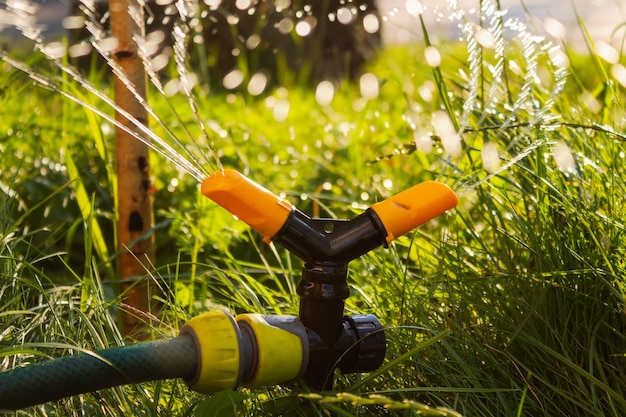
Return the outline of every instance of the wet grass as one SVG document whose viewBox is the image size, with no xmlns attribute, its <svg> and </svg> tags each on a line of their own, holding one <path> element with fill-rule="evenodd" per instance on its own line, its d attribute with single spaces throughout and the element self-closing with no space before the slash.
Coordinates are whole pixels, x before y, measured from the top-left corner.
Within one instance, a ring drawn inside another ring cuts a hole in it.
<svg viewBox="0 0 626 417">
<path fill-rule="evenodd" d="M 351 263 L 348 313 L 375 313 L 388 329 L 388 353 L 383 367 L 369 374 L 338 376 L 337 392 L 318 395 L 290 386 L 202 398 L 177 381 L 122 387 L 35 407 L 16 415 L 211 415 L 211 409 L 238 410 L 239 415 L 335 415 L 602 416 L 621 416 L 626 408 L 624 207 L 626 172 L 624 88 L 609 63 L 592 51 L 579 56 L 565 46 L 559 51 L 545 41 L 524 43 L 522 33 L 510 42 L 495 36 L 491 49 L 469 42 L 436 44 L 442 65 L 431 67 L 424 57 L 426 43 L 387 49 L 368 70 L 378 78 L 379 94 L 366 101 L 357 82 L 340 82 L 330 104 L 320 106 L 311 87 L 294 85 L 253 96 L 245 91 L 197 88 L 199 112 L 224 166 L 234 167 L 314 216 L 351 217 L 367 206 L 424 180 L 436 179 L 450 184 L 460 195 L 459 208 L 404 237 Z M 117 307 L 113 214 L 113 126 L 52 91 L 35 86 L 27 75 L 0 63 L 0 187 L 0 363 L 3 370 L 68 353 L 71 346 L 94 349 L 124 344 L 111 315 Z M 153 330 L 154 337 L 172 336 L 186 318 L 222 304 L 236 312 L 298 314 L 295 288 L 301 263 L 282 249 L 262 243 L 257 235 L 199 194 L 196 182 L 158 155 L 152 155 L 157 263 L 153 278 L 164 288 L 163 313 Z M 170 109 L 188 109 L 188 97 L 162 97 L 152 90 L 149 101 L 161 119 L 179 138 L 203 136 L 192 113 Z M 69 79 L 50 71 L 54 82 L 97 107 L 102 105 Z M 461 133 L 460 151 L 443 127 L 442 113 Z M 276 112 L 278 102 L 290 104 L 286 118 Z M 152 122 L 156 134 L 165 138 L 164 127 Z M 105 93 L 109 86 L 94 79 Z M 49 72 L 34 60 L 32 67 Z"/>
</svg>

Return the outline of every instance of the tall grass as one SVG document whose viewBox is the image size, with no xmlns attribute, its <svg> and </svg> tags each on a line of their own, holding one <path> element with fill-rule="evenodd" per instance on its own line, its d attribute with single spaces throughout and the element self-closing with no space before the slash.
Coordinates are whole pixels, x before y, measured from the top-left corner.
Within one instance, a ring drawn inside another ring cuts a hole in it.
<svg viewBox="0 0 626 417">
<path fill-rule="evenodd" d="M 188 391 L 180 381 L 122 387 L 35 407 L 16 415 L 316 415 L 619 416 L 626 410 L 624 210 L 625 181 L 624 90 L 591 43 L 588 54 L 579 54 L 555 41 L 533 39 L 531 29 L 507 25 L 503 17 L 493 13 L 482 27 L 493 35 L 491 48 L 476 42 L 479 26 L 464 26 L 464 42 L 438 43 L 425 24 L 425 44 L 386 49 L 368 70 L 378 77 L 380 94 L 364 101 L 357 83 L 341 82 L 330 105 L 319 105 L 307 85 L 276 88 L 257 98 L 243 91 L 218 91 L 198 100 L 198 110 L 224 166 L 235 167 L 274 191 L 282 193 L 304 211 L 315 216 L 350 217 L 372 203 L 423 180 L 436 179 L 450 184 L 460 195 L 460 207 L 384 248 L 351 262 L 348 313 L 375 313 L 386 326 L 389 350 L 383 367 L 367 375 L 338 375 L 336 392 L 317 394 L 293 385 L 203 398 Z M 59 115 L 60 95 L 24 83 L 27 77 L 4 66 L 0 78 L 0 159 L 0 228 L 0 364 L 3 371 L 45 358 L 123 344 L 113 317 L 120 300 L 108 290 L 116 280 L 112 246 L 112 126 L 69 103 Z M 155 187 L 157 262 L 153 278 L 164 288 L 163 313 L 154 329 L 154 337 L 171 337 L 184 319 L 221 304 L 237 312 L 297 314 L 296 284 L 302 263 L 280 248 L 262 243 L 257 235 L 197 193 L 197 183 L 155 155 L 152 165 Z M 171 109 L 187 108 L 188 96 L 161 97 L 154 91 L 150 102 L 164 123 L 153 127 L 158 136 L 166 137 L 165 126 L 181 137 L 204 135 L 193 113 L 172 114 Z M 424 58 L 425 46 L 436 47 L 442 64 L 430 67 Z M 272 107 L 279 100 L 289 101 L 289 116 L 276 120 Z M 445 114 L 462 135 L 449 138 L 439 124 Z M 51 75 L 65 89 L 81 94 L 75 82 Z M 452 142 L 460 137 L 460 151 Z"/>
</svg>

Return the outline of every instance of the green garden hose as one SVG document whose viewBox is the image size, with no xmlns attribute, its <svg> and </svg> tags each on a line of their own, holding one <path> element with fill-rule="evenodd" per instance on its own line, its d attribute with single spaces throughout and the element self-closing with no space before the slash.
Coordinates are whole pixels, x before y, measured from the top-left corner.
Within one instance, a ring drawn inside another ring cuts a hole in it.
<svg viewBox="0 0 626 417">
<path fill-rule="evenodd" d="M 107 349 L 91 353 L 64 357 L 9 371 L 1 374 L 0 383 L 0 410 L 14 410 L 75 395 L 126 384 L 173 378 L 192 378 L 197 369 L 197 354 L 193 339 L 186 334 L 169 339 L 142 343 L 133 345 Z"/>
<path fill-rule="evenodd" d="M 211 394 L 227 389 L 235 389 L 240 385 L 252 388 L 292 381 L 302 374 L 308 362 L 308 342 L 306 330 L 295 316 L 265 316 L 257 314 L 240 314 L 235 318 L 225 310 L 214 310 L 202 314 L 186 322 L 178 337 L 69 356 L 42 362 L 0 373 L 0 410 L 15 410 L 80 394 L 121 385 L 167 379 L 182 378 L 191 390 L 205 394 Z"/>
</svg>

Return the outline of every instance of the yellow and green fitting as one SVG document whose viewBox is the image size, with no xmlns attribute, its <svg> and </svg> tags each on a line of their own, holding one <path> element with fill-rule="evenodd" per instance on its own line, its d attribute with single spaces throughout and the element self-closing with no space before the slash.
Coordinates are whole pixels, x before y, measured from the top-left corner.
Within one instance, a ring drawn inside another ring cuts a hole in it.
<svg viewBox="0 0 626 417">
<path fill-rule="evenodd" d="M 240 333 L 237 325 L 233 317 L 230 313 L 220 310 L 215 310 L 203 314 L 189 320 L 181 329 L 180 334 L 191 336 L 196 346 L 198 366 L 196 374 L 190 379 L 185 381 L 188 386 L 195 391 L 205 394 L 211 394 L 228 389 L 235 389 L 239 383 L 240 367 Z"/>
<path fill-rule="evenodd" d="M 307 333 L 302 323 L 298 318 L 291 316 L 270 316 L 258 314 L 240 314 L 235 318 L 240 327 L 248 326 L 254 335 L 257 354 L 256 366 L 253 374 L 249 380 L 242 381 L 242 385 L 251 388 L 274 385 L 294 381 L 306 370 L 308 363 L 308 353 L 309 347 Z"/>
</svg>

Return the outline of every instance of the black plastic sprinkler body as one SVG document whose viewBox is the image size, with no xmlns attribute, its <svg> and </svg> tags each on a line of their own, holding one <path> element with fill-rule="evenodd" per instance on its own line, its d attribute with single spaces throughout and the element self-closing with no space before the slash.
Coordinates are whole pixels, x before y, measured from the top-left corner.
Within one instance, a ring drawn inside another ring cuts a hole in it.
<svg viewBox="0 0 626 417">
<path fill-rule="evenodd" d="M 351 220 L 321 219 L 310 218 L 287 202 L 236 171 L 226 170 L 213 173 L 202 183 L 202 193 L 262 234 L 266 242 L 275 241 L 305 261 L 297 288 L 300 299 L 299 316 L 267 316 L 256 314 L 241 314 L 235 317 L 226 311 L 214 310 L 189 320 L 175 338 L 65 357 L 0 373 L 0 410 L 13 410 L 117 385 L 181 377 L 192 390 L 207 394 L 243 386 L 251 388 L 280 384 L 300 379 L 316 390 L 332 389 L 336 368 L 344 373 L 367 372 L 377 369 L 385 358 L 386 340 L 382 325 L 376 317 L 370 314 L 344 315 L 344 304 L 350 293 L 348 282 L 348 262 L 380 246 L 386 246 L 397 237 L 456 206 L 458 197 L 445 185 L 435 182 L 422 183 L 374 205 Z"/>
<path fill-rule="evenodd" d="M 387 246 L 392 240 L 451 208 L 455 207 L 458 201 L 453 191 L 444 184 L 433 182 L 422 183 L 374 205 L 351 220 L 321 219 L 311 218 L 280 198 L 236 171 L 226 170 L 213 173 L 202 183 L 202 193 L 263 234 L 265 242 L 274 241 L 305 261 L 297 291 L 300 297 L 299 318 L 307 331 L 309 342 L 308 365 L 301 379 L 316 390 L 332 390 L 334 369 L 338 368 L 345 373 L 373 371 L 381 365 L 385 355 L 386 341 L 381 322 L 373 315 L 344 316 L 344 304 L 350 293 L 348 282 L 348 262 L 380 246 Z"/>
</svg>

